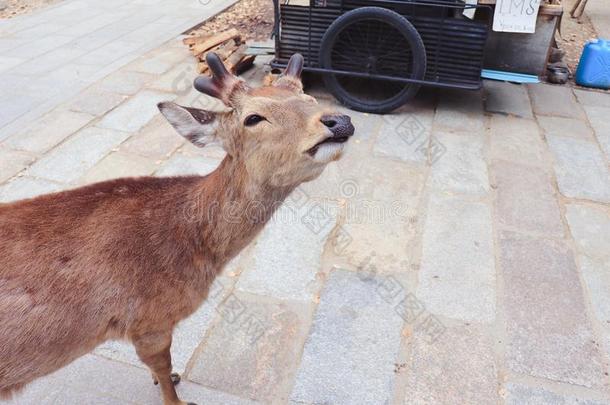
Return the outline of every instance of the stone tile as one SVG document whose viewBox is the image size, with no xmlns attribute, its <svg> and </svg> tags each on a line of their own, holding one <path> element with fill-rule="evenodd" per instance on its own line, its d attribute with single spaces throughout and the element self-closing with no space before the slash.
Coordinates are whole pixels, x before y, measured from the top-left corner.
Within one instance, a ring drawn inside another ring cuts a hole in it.
<svg viewBox="0 0 610 405">
<path fill-rule="evenodd" d="M 128 139 L 121 147 L 122 151 L 146 157 L 159 159 L 168 157 L 178 148 L 185 143 L 184 138 L 178 134 L 163 116 L 159 115 L 154 118 L 136 134 Z"/>
<path fill-rule="evenodd" d="M 588 319 L 583 294 L 572 253 L 564 243 L 550 240 L 535 239 L 511 233 L 502 232 L 499 239 L 500 253 L 499 261 L 503 276 L 503 287 L 502 306 L 506 314 L 507 338 L 506 356 L 508 367 L 515 372 L 560 382 L 590 387 L 602 387 L 605 383 L 605 365 L 600 349 L 600 343 L 596 341 Z"/>
<path fill-rule="evenodd" d="M 230 296 L 224 305 L 228 308 L 229 302 L 238 303 L 240 310 L 226 312 L 220 308 L 223 320 L 217 323 L 207 337 L 199 354 L 196 358 L 189 374 L 190 379 L 207 387 L 247 398 L 255 399 L 265 403 L 285 403 L 296 365 L 299 364 L 300 354 L 309 326 L 310 311 L 305 307 L 280 301 L 267 301 L 255 296 L 238 293 Z"/>
<path fill-rule="evenodd" d="M 588 106 L 584 107 L 590 123 L 594 130 L 597 139 L 602 149 L 606 153 L 606 158 L 610 160 L 610 107 L 599 107 Z"/>
<path fill-rule="evenodd" d="M 140 72 L 135 72 L 120 70 L 107 76 L 98 84 L 100 88 L 108 91 L 126 95 L 133 95 L 142 89 L 145 84 L 153 80 L 154 75 Z"/>
<path fill-rule="evenodd" d="M 36 159 L 31 154 L 20 151 L 16 151 L 6 148 L 0 147 L 0 183 L 1 183 L 9 179 L 24 169 Z"/>
<path fill-rule="evenodd" d="M 162 74 L 166 72 L 176 64 L 188 57 L 190 55 L 186 47 L 174 48 L 165 46 L 149 53 L 128 65 L 125 69 L 129 70 L 138 71 L 151 74 Z"/>
<path fill-rule="evenodd" d="M 186 62 L 180 63 L 149 85 L 152 88 L 180 95 L 186 94 L 193 86 L 193 81 L 199 74 L 196 69 L 196 64 L 193 59 L 189 58 Z"/>
<path fill-rule="evenodd" d="M 495 203 L 496 212 L 501 226 L 507 226 L 519 230 L 535 232 L 557 237 L 563 237 L 564 231 L 560 216 L 559 206 L 551 183 L 551 179 L 548 173 L 541 169 L 506 162 L 498 161 L 493 164 L 493 174 L 497 191 Z"/>
<path fill-rule="evenodd" d="M 505 82 L 501 82 L 486 80 L 484 86 L 486 93 L 485 108 L 487 112 L 507 114 L 523 118 L 533 118 L 532 110 L 526 86 Z"/>
<path fill-rule="evenodd" d="M 493 335 L 487 329 L 471 324 L 447 327 L 443 334 L 432 342 L 418 327 L 414 330 L 407 367 L 406 394 L 403 404 L 494 404 L 499 403 L 497 384 L 497 369 L 494 358 L 494 346 Z"/>
<path fill-rule="evenodd" d="M 403 321 L 394 311 L 391 303 L 387 302 L 379 292 L 379 280 L 375 278 L 364 279 L 354 273 L 341 270 L 336 270 L 331 272 L 322 294 L 309 336 L 305 345 L 302 358 L 291 396 L 292 403 L 339 404 L 383 404 L 390 403 L 395 379 L 394 366 L 397 359 L 400 344 Z"/>
<path fill-rule="evenodd" d="M 137 42 L 126 42 L 121 36 L 120 38 L 112 41 L 91 51 L 79 58 L 76 63 L 88 65 L 96 65 L 105 66 L 115 61 L 128 54 L 132 53 L 142 47 L 142 44 Z"/>
<path fill-rule="evenodd" d="M 42 75 L 59 67 L 66 63 L 75 59 L 83 53 L 84 51 L 64 45 L 19 65 L 12 69 L 13 73 L 21 75 L 33 76 Z"/>
<path fill-rule="evenodd" d="M 76 134 L 64 143 L 39 160 L 29 168 L 26 174 L 63 183 L 70 183 L 76 181 L 129 136 L 128 132 L 117 131 L 95 127 L 89 127 Z"/>
<path fill-rule="evenodd" d="M 12 57 L 8 56 L 0 56 L 0 72 L 3 72 L 26 61 L 25 59 Z"/>
<path fill-rule="evenodd" d="M 484 129 L 484 124 L 485 118 L 483 108 L 482 92 L 469 91 L 447 90 L 443 94 L 439 101 L 434 121 L 435 129 L 463 132 L 482 132 Z"/>
<path fill-rule="evenodd" d="M 606 331 L 606 339 L 610 340 L 610 258 L 606 259 L 594 259 L 580 254 L 579 261 L 582 275 L 589 294 L 589 298 L 596 317 L 601 325 Z M 610 347 L 607 349 L 610 351 Z"/>
<path fill-rule="evenodd" d="M 521 163 L 529 165 L 546 165 L 546 160 L 544 154 L 544 146 L 537 126 L 535 122 L 530 120 L 506 116 L 493 115 L 490 120 L 490 155 L 493 160 L 504 160 Z"/>
<path fill-rule="evenodd" d="M 171 351 L 173 371 L 183 374 L 189 362 L 198 348 L 220 310 L 220 306 L 224 299 L 231 293 L 234 281 L 227 277 L 219 277 L 213 283 L 208 297 L 194 313 L 180 322 L 173 332 Z M 125 341 L 108 341 L 95 349 L 94 353 L 107 358 L 141 367 L 145 367 L 138 357 L 132 344 Z"/>
<path fill-rule="evenodd" d="M 166 162 L 162 166 L 155 174 L 157 176 L 164 176 L 162 177 L 173 176 L 196 175 L 203 176 L 209 174 L 217 168 L 220 163 L 218 159 L 207 158 L 199 156 L 194 157 L 190 157 L 177 153 Z"/>
<path fill-rule="evenodd" d="M 604 208 L 578 204 L 566 204 L 566 217 L 572 234 L 580 251 L 591 257 L 600 257 L 598 258 L 610 257 L 610 238 L 604 236 L 610 235 L 610 214 Z"/>
<path fill-rule="evenodd" d="M 12 148 L 37 153 L 44 153 L 90 122 L 94 117 L 88 114 L 64 110 L 60 110 L 51 112 L 32 124 L 23 131 L 14 135 L 5 141 L 6 145 Z"/>
<path fill-rule="evenodd" d="M 51 390 L 56 395 L 51 399 L 43 397 L 42 402 L 16 402 L 20 405 L 31 404 L 85 403 L 90 404 L 118 404 L 131 403 L 158 405 L 162 405 L 160 389 L 152 383 L 150 372 L 146 369 L 108 360 L 88 353 L 68 366 L 38 381 L 42 384 L 48 385 L 47 389 L 52 389 L 52 385 L 60 386 L 62 390 Z M 214 405 L 237 405 L 254 404 L 255 402 L 246 400 L 227 394 L 202 387 L 189 381 L 183 380 L 176 388 L 181 399 Z"/>
<path fill-rule="evenodd" d="M 46 180 L 29 177 L 18 177 L 0 187 L 0 202 L 6 203 L 23 199 L 32 198 L 36 196 L 53 192 L 60 191 L 64 186 Z"/>
<path fill-rule="evenodd" d="M 595 144 L 577 139 L 548 135 L 547 141 L 555 159 L 554 167 L 560 192 L 567 197 L 586 199 L 604 202 L 610 202 L 610 173 L 601 153 Z"/>
<path fill-rule="evenodd" d="M 545 115 L 558 116 L 572 118 L 583 118 L 584 115 L 581 107 L 577 102 L 572 92 L 570 87 L 565 86 L 542 84 L 529 85 L 530 95 L 534 112 L 538 115 Z"/>
<path fill-rule="evenodd" d="M 481 196 L 487 194 L 489 190 L 489 183 L 486 163 L 484 156 L 484 139 L 482 135 L 437 133 L 436 138 L 444 146 L 445 152 L 432 167 L 428 182 L 430 189 L 450 193 L 458 193 Z"/>
<path fill-rule="evenodd" d="M 556 393 L 540 387 L 532 387 L 516 383 L 508 383 L 506 386 L 506 405 L 603 405 L 609 403 L 606 401 L 601 401 L 575 397 L 575 396 Z"/>
<path fill-rule="evenodd" d="M 542 129 L 547 135 L 561 136 L 571 136 L 584 139 L 591 140 L 593 139 L 591 130 L 584 121 L 580 119 L 557 117 L 539 116 L 537 119 Z"/>
<path fill-rule="evenodd" d="M 44 35 L 38 38 L 34 41 L 28 41 L 27 43 L 10 50 L 10 56 L 25 59 L 30 59 L 35 58 L 61 46 L 73 40 L 72 36 L 58 35 Z M 28 38 L 32 40 L 32 37 Z"/>
<path fill-rule="evenodd" d="M 152 174 L 158 167 L 153 160 L 147 159 L 137 155 L 127 154 L 120 152 L 112 153 L 102 160 L 85 174 L 81 181 L 88 184 L 124 177 L 133 177 L 148 176 Z"/>
<path fill-rule="evenodd" d="M 588 90 L 574 89 L 574 92 L 579 103 L 585 106 L 608 107 L 610 108 L 610 93 L 601 91 L 592 90 Z"/>
<path fill-rule="evenodd" d="M 491 214 L 489 207 L 483 203 L 464 202 L 454 197 L 447 197 L 439 195 L 432 195 L 429 202 L 422 243 L 422 255 L 417 296 L 425 303 L 428 310 L 434 314 L 465 321 L 492 322 L 495 317 L 496 276 L 493 249 Z"/>
<path fill-rule="evenodd" d="M 236 286 L 237 290 L 283 299 L 290 299 L 300 301 L 310 301 L 317 288 L 317 275 L 321 269 L 321 255 L 327 239 L 337 220 L 337 207 L 334 203 L 310 201 L 298 207 L 287 201 L 276 212 L 256 240 L 248 260 L 244 265 L 245 270 L 242 274 Z"/>
<path fill-rule="evenodd" d="M 144 90 L 135 95 L 106 115 L 97 125 L 104 128 L 113 129 L 130 132 L 135 132 L 139 130 L 152 119 L 155 115 L 159 114 L 157 106 L 158 102 L 174 100 L 175 96 L 171 94 L 146 90 Z"/>
<path fill-rule="evenodd" d="M 382 117 L 382 123 L 380 131 L 373 150 L 375 155 L 394 158 L 406 162 L 425 165 L 428 160 L 427 152 L 427 148 L 421 146 L 427 144 L 431 135 L 432 121 L 432 117 L 431 113 L 425 115 L 421 114 L 413 114 L 408 113 L 397 115 L 386 115 Z"/>
<path fill-rule="evenodd" d="M 346 180 L 335 186 L 344 199 L 344 221 L 339 231 L 332 236 L 332 251 L 335 256 L 340 256 L 356 267 L 367 263 L 381 271 L 399 271 L 408 267 L 411 257 L 409 248 L 413 247 L 417 225 L 417 214 L 425 176 L 421 171 L 404 167 L 400 163 L 384 161 L 368 165 L 369 171 L 360 177 Z M 387 173 L 396 173 L 389 177 Z"/>
<path fill-rule="evenodd" d="M 84 91 L 72 100 L 66 105 L 66 108 L 72 111 L 82 112 L 97 116 L 103 115 L 124 101 L 126 96 L 119 94 L 106 91 L 94 87 Z"/>
</svg>

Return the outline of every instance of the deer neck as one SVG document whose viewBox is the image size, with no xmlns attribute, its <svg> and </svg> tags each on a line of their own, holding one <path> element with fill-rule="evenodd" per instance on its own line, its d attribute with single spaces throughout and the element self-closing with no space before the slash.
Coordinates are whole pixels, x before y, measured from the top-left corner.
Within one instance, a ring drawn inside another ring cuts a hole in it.
<svg viewBox="0 0 610 405">
<path fill-rule="evenodd" d="M 269 220 L 275 211 L 295 187 L 275 187 L 256 181 L 252 174 L 247 171 L 245 165 L 237 159 L 227 156 L 216 170 L 202 180 L 198 190 L 196 216 L 201 227 L 204 251 L 217 265 L 222 266 L 243 249 L 260 231 Z"/>
</svg>

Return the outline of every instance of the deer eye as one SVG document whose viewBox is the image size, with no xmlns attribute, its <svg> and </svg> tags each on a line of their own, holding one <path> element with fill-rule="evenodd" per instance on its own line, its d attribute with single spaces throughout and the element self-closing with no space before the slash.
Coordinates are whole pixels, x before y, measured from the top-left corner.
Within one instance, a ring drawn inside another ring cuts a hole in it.
<svg viewBox="0 0 610 405">
<path fill-rule="evenodd" d="M 264 120 L 265 120 L 265 118 L 257 114 L 253 114 L 249 115 L 245 118 L 244 123 L 245 126 L 251 126 L 255 125 L 260 122 Z"/>
</svg>

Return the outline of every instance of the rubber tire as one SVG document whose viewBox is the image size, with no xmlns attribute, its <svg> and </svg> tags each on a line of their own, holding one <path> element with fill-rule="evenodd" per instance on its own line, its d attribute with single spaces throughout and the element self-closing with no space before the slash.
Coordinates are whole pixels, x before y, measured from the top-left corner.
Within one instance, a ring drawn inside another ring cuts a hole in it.
<svg viewBox="0 0 610 405">
<path fill-rule="evenodd" d="M 413 66 L 411 78 L 418 80 L 423 80 L 426 70 L 426 54 L 424 44 L 419 34 L 413 25 L 404 17 L 394 11 L 378 7 L 362 7 L 348 12 L 342 15 L 333 22 L 326 31 L 321 41 L 319 60 L 321 68 L 330 68 L 332 48 L 337 37 L 343 29 L 361 20 L 379 20 L 390 25 L 401 33 L 409 43 L 413 57 Z M 324 73 L 323 78 L 326 87 L 341 103 L 354 110 L 372 113 L 384 113 L 389 112 L 403 105 L 410 99 L 415 96 L 421 86 L 417 84 L 408 84 L 401 92 L 389 99 L 380 103 L 367 103 L 353 97 L 341 85 L 333 73 Z"/>
</svg>

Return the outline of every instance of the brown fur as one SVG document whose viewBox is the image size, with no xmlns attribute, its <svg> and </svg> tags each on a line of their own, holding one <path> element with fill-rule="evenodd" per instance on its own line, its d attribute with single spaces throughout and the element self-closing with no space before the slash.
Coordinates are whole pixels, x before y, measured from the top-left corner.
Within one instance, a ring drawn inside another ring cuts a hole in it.
<svg viewBox="0 0 610 405">
<path fill-rule="evenodd" d="M 293 88 L 289 90 L 282 85 L 255 90 L 244 87 L 232 96 L 232 110 L 224 113 L 196 112 L 167 104 L 161 107 L 179 132 L 199 146 L 214 140 L 224 146 L 228 154 L 217 170 L 205 177 L 133 178 L 116 180 L 0 206 L 0 397 L 7 397 L 31 381 L 63 367 L 108 339 L 127 339 L 133 342 L 140 357 L 160 383 L 165 404 L 180 404 L 170 377 L 171 363 L 169 351 L 173 329 L 177 323 L 195 311 L 206 297 L 210 285 L 225 264 L 255 237 L 280 203 L 298 184 L 318 176 L 328 161 L 317 161 L 304 152 L 329 134 L 320 121 L 323 112 L 312 98 Z M 266 120 L 254 126 L 244 126 L 244 117 L 253 113 L 265 116 Z M 245 213 L 238 221 L 226 221 L 227 211 Z"/>
</svg>

